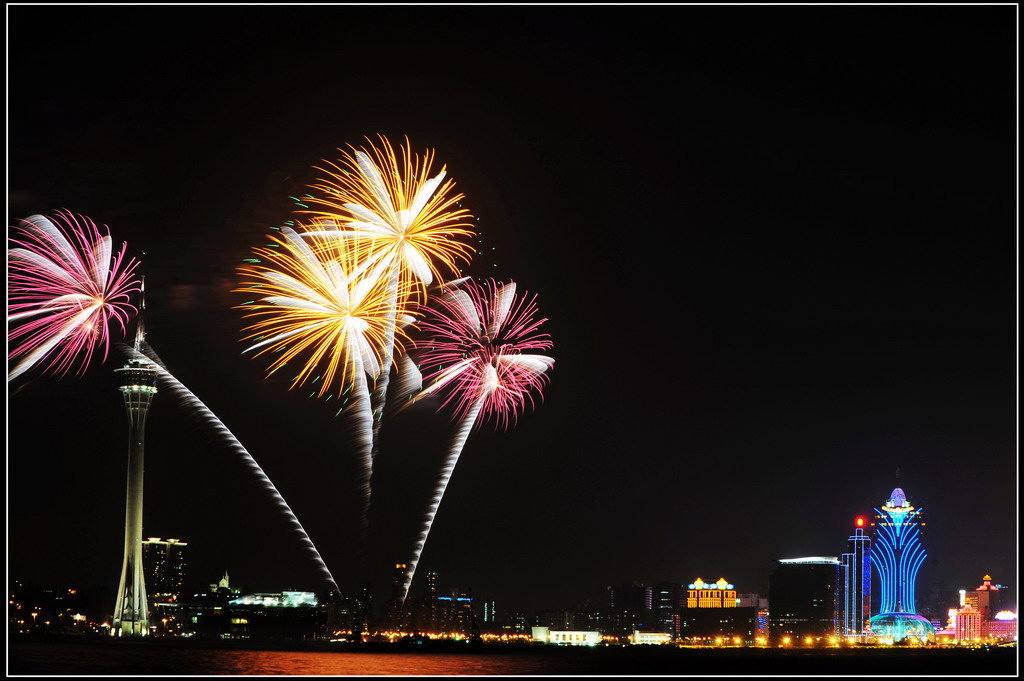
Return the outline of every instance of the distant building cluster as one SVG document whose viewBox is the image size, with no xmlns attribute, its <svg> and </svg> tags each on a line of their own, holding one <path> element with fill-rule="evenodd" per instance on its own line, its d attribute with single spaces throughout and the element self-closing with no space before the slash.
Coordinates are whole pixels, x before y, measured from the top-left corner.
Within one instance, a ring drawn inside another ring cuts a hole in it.
<svg viewBox="0 0 1024 681">
<path fill-rule="evenodd" d="M 960 590 L 958 607 L 948 609 L 947 627 L 937 632 L 937 636 L 942 640 L 960 643 L 971 643 L 989 640 L 1016 640 L 1017 632 L 1017 617 L 1015 612 L 1004 608 L 1003 597 L 1007 590 L 1004 586 L 992 583 L 992 577 L 985 574 L 981 585 L 972 590 Z"/>
<path fill-rule="evenodd" d="M 147 635 L 236 639 L 351 640 L 438 637 L 460 640 L 494 639 L 559 645 L 594 646 L 607 644 L 790 647 L 879 644 L 956 645 L 1017 641 L 1017 614 L 1009 608 L 1008 589 L 985 574 L 979 587 L 953 592 L 931 583 L 923 592 L 924 607 L 919 609 L 917 575 L 925 557 L 922 510 L 911 505 L 902 489 L 897 487 L 869 519 L 858 517 L 841 556 L 815 556 L 779 559 L 768 581 L 768 596 L 740 589 L 724 577 L 707 581 L 698 575 L 690 583 L 661 582 L 649 585 L 634 582 L 608 587 L 603 602 L 588 601 L 570 609 L 536 612 L 502 611 L 495 600 L 477 600 L 469 587 L 441 587 L 438 572 L 426 572 L 421 593 L 402 599 L 406 563 L 395 563 L 390 598 L 374 617 L 368 584 L 358 593 L 320 595 L 302 591 L 252 592 L 232 585 L 228 573 L 199 593 L 186 592 L 188 542 L 152 537 L 140 542 L 141 570 L 136 582 L 147 595 L 147 607 L 132 609 L 133 622 L 147 621 Z M 110 633 L 118 620 L 108 610 L 107 595 L 83 595 L 74 590 L 35 589 L 16 581 L 9 598 L 9 624 L 11 632 Z M 116 600 L 122 628 L 131 589 L 123 580 Z"/>
</svg>

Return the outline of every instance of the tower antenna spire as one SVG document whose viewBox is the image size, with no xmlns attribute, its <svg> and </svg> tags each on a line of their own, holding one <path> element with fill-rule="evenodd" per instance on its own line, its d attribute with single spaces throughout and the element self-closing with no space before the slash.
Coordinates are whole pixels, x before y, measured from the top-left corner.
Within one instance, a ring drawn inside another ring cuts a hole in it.
<svg viewBox="0 0 1024 681">
<path fill-rule="evenodd" d="M 145 274 L 142 273 L 140 283 L 140 301 L 139 310 L 136 319 L 136 331 L 134 343 L 134 348 L 137 352 L 141 352 L 141 346 L 145 339 L 144 315 L 145 307 Z"/>
</svg>

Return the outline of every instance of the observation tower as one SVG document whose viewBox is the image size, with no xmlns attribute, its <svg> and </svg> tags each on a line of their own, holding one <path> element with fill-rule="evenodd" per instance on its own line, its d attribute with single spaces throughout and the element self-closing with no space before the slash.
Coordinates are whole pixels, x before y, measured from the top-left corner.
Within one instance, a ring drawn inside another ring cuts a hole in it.
<svg viewBox="0 0 1024 681">
<path fill-rule="evenodd" d="M 142 533 L 144 458 L 144 438 L 147 413 L 156 391 L 157 366 L 149 360 L 132 358 L 121 368 L 115 369 L 129 419 L 129 440 L 125 525 L 125 551 L 111 630 L 111 636 L 141 637 L 149 634 L 147 595 L 143 570 Z M 140 307 L 134 348 L 139 351 L 144 335 L 142 319 L 143 302 Z"/>
</svg>

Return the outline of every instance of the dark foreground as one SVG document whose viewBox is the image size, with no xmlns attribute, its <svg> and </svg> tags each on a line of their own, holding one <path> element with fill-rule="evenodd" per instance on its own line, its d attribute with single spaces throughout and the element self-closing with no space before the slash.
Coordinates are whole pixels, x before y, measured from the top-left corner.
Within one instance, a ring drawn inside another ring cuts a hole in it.
<svg viewBox="0 0 1024 681">
<path fill-rule="evenodd" d="M 456 675 L 565 675 L 598 676 L 639 675 L 705 676 L 710 675 L 836 675 L 1017 676 L 1017 647 L 966 649 L 860 649 L 856 650 L 710 649 L 681 649 L 662 647 L 566 648 L 545 646 L 501 644 L 405 647 L 388 645 L 348 648 L 322 643 L 300 646 L 305 649 L 275 649 L 266 645 L 155 639 L 147 641 L 12 638 L 8 647 L 8 675 L 17 675 L 353 675 L 404 675 L 427 676 Z"/>
</svg>

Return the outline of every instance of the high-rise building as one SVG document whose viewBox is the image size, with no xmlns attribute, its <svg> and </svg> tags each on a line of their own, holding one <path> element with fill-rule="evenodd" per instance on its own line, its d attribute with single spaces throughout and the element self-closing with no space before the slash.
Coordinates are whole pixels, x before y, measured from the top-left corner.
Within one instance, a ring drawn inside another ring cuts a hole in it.
<svg viewBox="0 0 1024 681">
<path fill-rule="evenodd" d="M 927 555 L 921 542 L 924 524 L 922 510 L 915 508 L 907 499 L 903 490 L 898 487 L 893 489 L 886 503 L 879 509 L 875 508 L 874 533 L 871 549 L 871 563 L 878 577 L 879 591 L 879 613 L 869 620 L 870 637 L 879 642 L 896 642 L 913 639 L 924 642 L 934 640 L 934 628 L 930 621 L 916 613 L 915 586 L 918 572 Z"/>
<path fill-rule="evenodd" d="M 774 645 L 803 645 L 809 639 L 816 644 L 817 640 L 835 635 L 837 627 L 837 598 L 841 582 L 841 564 L 836 557 L 807 557 L 779 560 L 775 571 L 769 578 L 769 637 Z"/>
<path fill-rule="evenodd" d="M 407 563 L 397 563 L 394 567 L 392 579 L 392 589 L 391 598 L 387 605 L 385 629 L 392 631 L 403 631 L 409 626 L 408 615 L 413 605 L 410 601 L 407 605 L 403 600 L 404 587 L 407 569 Z"/>
<path fill-rule="evenodd" d="M 871 538 L 865 534 L 866 519 L 859 516 L 855 521 L 854 534 L 848 538 L 847 552 L 842 554 L 842 585 L 839 632 L 844 638 L 862 642 L 867 637 L 870 614 L 871 574 Z"/>
<path fill-rule="evenodd" d="M 483 622 L 489 629 L 493 629 L 497 620 L 496 603 L 493 599 L 489 601 L 484 601 L 482 605 L 483 617 Z"/>
<path fill-rule="evenodd" d="M 897 642 L 913 639 L 923 642 L 934 640 L 934 628 L 930 621 L 916 613 L 915 598 L 915 584 L 918 572 L 927 555 L 921 542 L 924 523 L 921 509 L 915 508 L 907 499 L 903 489 L 896 487 L 883 507 L 875 509 L 874 534 L 871 549 L 871 562 L 878 576 L 880 602 L 879 613 L 869 620 L 870 636 L 879 642 Z"/>
<path fill-rule="evenodd" d="M 175 539 L 151 538 L 142 541 L 143 563 L 145 567 L 146 582 L 150 596 L 165 602 L 173 602 L 180 598 L 185 577 L 186 565 L 184 550 L 188 543 Z"/>
<path fill-rule="evenodd" d="M 449 595 L 437 596 L 439 626 L 440 632 L 455 635 L 471 636 L 478 627 L 473 609 L 473 597 L 471 591 L 458 588 L 452 588 Z"/>
<path fill-rule="evenodd" d="M 361 584 L 359 595 L 355 598 L 355 602 L 352 629 L 352 641 L 358 644 L 363 641 L 363 637 L 370 629 L 371 599 L 372 601 L 371 585 L 367 581 Z"/>
<path fill-rule="evenodd" d="M 608 625 L 614 635 L 625 636 L 636 630 L 651 630 L 653 600 L 652 595 L 652 588 L 636 582 L 614 587 L 608 587 L 609 603 L 609 610 Z"/>
<path fill-rule="evenodd" d="M 983 583 L 972 591 L 967 593 L 967 602 L 972 604 L 981 612 L 983 620 L 988 621 L 992 619 L 996 613 L 1001 611 L 1002 597 L 1007 588 L 999 584 L 993 584 L 991 576 L 986 574 L 983 578 Z"/>
<path fill-rule="evenodd" d="M 120 379 L 120 387 L 129 419 L 129 442 L 125 526 L 125 545 L 122 569 L 115 605 L 111 635 L 118 636 L 141 637 L 149 634 L 148 607 L 142 553 L 142 528 L 145 426 L 149 407 L 156 392 L 157 367 L 147 359 L 131 359 L 124 367 L 115 370 Z M 136 346 L 138 350 L 140 339 L 137 335 Z"/>
<path fill-rule="evenodd" d="M 422 623 L 420 626 L 426 631 L 433 633 L 438 631 L 438 605 L 437 601 L 438 591 L 438 574 L 435 570 L 426 573 L 423 590 L 423 607 L 420 619 Z"/>
<path fill-rule="evenodd" d="M 877 572 L 880 586 L 880 602 L 879 613 L 889 613 L 898 612 L 915 613 L 915 584 L 918 571 L 927 555 L 921 542 L 924 523 L 921 509 L 916 509 L 907 499 L 902 488 L 895 488 L 881 509 L 875 508 L 874 537 L 872 548 L 871 561 Z"/>
<path fill-rule="evenodd" d="M 659 582 L 652 588 L 652 608 L 654 620 L 654 631 L 671 634 L 673 638 L 678 637 L 680 632 L 680 608 L 682 597 L 681 585 L 673 582 Z"/>
</svg>

